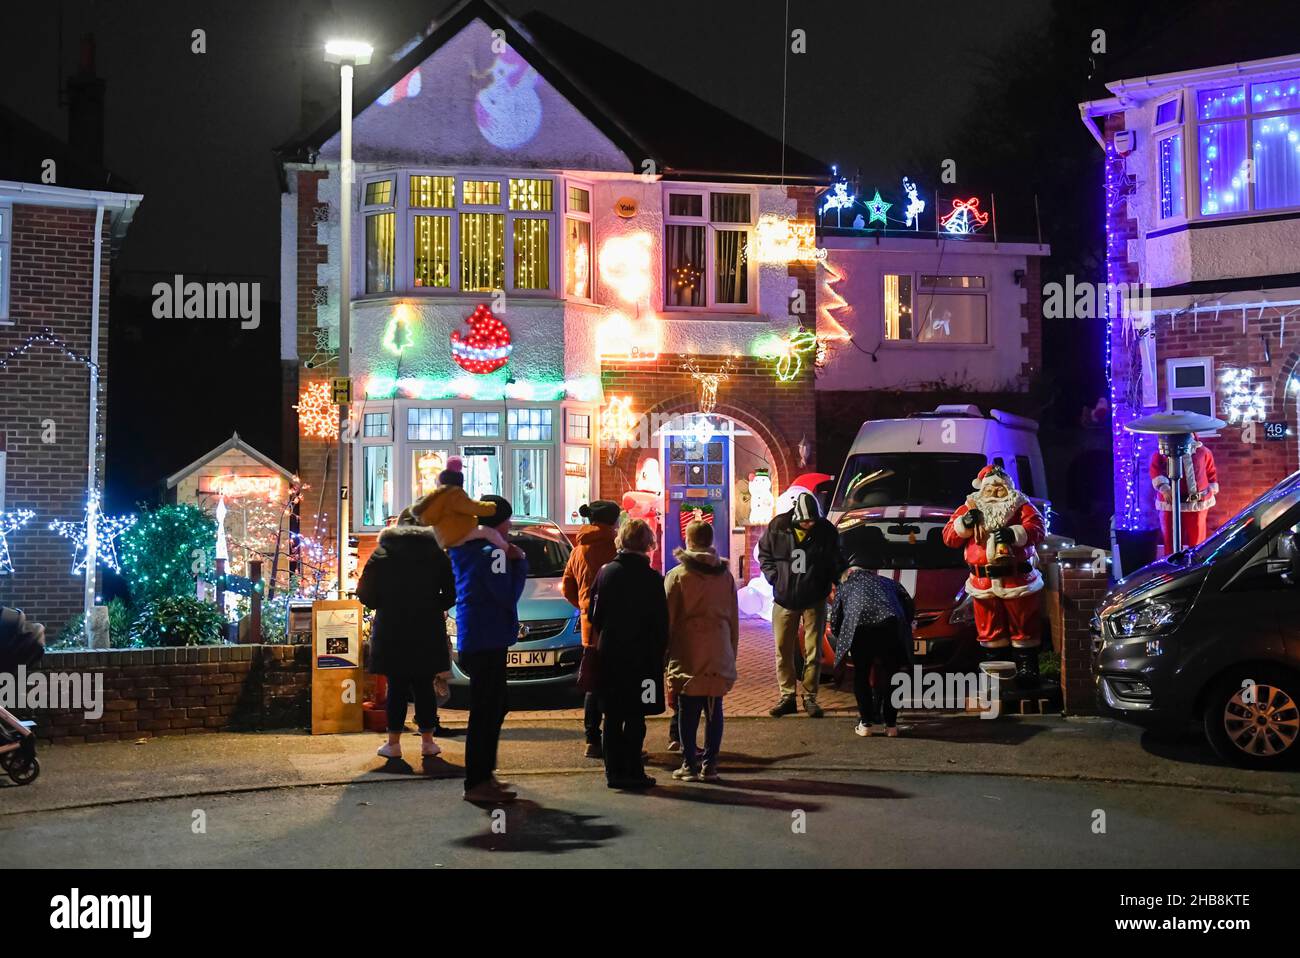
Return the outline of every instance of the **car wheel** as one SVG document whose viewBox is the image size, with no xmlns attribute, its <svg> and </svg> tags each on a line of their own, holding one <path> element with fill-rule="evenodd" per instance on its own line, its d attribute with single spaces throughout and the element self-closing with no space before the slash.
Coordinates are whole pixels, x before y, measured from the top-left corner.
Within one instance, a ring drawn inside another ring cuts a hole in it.
<svg viewBox="0 0 1300 958">
<path fill-rule="evenodd" d="M 1242 668 L 1231 672 L 1215 684 L 1206 699 L 1202 717 L 1205 735 L 1219 757 L 1239 767 L 1261 769 L 1286 767 L 1300 760 L 1300 678 L 1283 670 L 1270 668 Z"/>
</svg>

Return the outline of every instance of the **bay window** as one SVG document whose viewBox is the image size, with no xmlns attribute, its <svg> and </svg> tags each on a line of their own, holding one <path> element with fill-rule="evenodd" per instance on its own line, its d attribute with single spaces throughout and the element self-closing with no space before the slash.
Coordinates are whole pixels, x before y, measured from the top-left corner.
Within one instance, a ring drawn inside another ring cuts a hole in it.
<svg viewBox="0 0 1300 958">
<path fill-rule="evenodd" d="M 1158 141 L 1157 156 L 1160 189 L 1159 204 L 1159 215 L 1162 220 L 1185 216 L 1185 186 L 1183 174 L 1183 139 L 1181 133 L 1176 133 Z"/>
<path fill-rule="evenodd" d="M 389 293 L 394 289 L 396 238 L 394 203 L 394 181 L 389 178 L 367 182 L 365 188 L 363 210 L 365 225 L 365 293 Z"/>
<path fill-rule="evenodd" d="M 1300 76 L 1284 79 L 1227 86 L 1197 91 L 1197 151 L 1201 215 L 1209 216 L 1300 207 Z"/>
<path fill-rule="evenodd" d="M 665 229 L 665 307 L 683 309 L 734 306 L 749 307 L 753 299 L 752 281 L 755 277 L 750 267 L 749 247 L 753 237 L 753 200 L 749 191 L 691 191 L 673 190 L 668 193 Z"/>
<path fill-rule="evenodd" d="M 362 525 L 368 527 L 379 527 L 385 524 L 389 516 L 393 514 L 392 463 L 393 446 L 389 445 L 362 445 Z"/>
<path fill-rule="evenodd" d="M 591 285 L 592 269 L 592 220 L 589 188 L 570 184 L 567 193 L 567 203 L 565 223 L 565 258 L 564 269 L 565 281 L 564 290 L 567 296 L 589 300 L 593 298 Z"/>
</svg>

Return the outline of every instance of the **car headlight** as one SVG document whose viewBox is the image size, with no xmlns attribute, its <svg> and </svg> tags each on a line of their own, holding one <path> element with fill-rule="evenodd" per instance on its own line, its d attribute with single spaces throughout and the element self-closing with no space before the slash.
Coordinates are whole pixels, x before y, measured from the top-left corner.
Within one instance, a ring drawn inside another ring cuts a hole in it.
<svg viewBox="0 0 1300 958">
<path fill-rule="evenodd" d="M 958 592 L 956 598 L 957 604 L 950 616 L 949 622 L 953 625 L 968 625 L 974 623 L 973 600 L 963 589 Z"/>
<path fill-rule="evenodd" d="M 1167 634 L 1176 630 L 1186 613 L 1189 603 L 1186 598 L 1172 598 L 1167 597 L 1147 600 L 1121 609 L 1107 617 L 1106 622 L 1112 635 L 1119 638 Z"/>
</svg>

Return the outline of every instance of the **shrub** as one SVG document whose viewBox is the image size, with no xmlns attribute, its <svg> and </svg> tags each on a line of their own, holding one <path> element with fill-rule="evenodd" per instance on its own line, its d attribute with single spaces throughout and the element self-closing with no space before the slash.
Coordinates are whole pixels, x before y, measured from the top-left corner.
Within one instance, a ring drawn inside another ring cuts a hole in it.
<svg viewBox="0 0 1300 958">
<path fill-rule="evenodd" d="M 132 617 L 126 603 L 116 598 L 108 602 L 110 648 L 118 649 L 138 647 L 131 636 Z M 76 616 L 60 631 L 56 640 L 47 647 L 51 650 L 62 650 L 85 649 L 86 642 L 83 630 L 84 613 Z"/>
<path fill-rule="evenodd" d="M 218 644 L 222 641 L 225 623 L 224 617 L 215 605 L 185 595 L 158 599 L 144 605 L 131 627 L 132 638 L 142 647 L 187 646 Z"/>
<path fill-rule="evenodd" d="M 139 609 L 158 599 L 195 595 L 195 574 L 202 572 L 210 575 L 215 566 L 216 521 L 209 515 L 194 505 L 171 505 L 152 510 L 142 511 L 137 522 L 122 535 L 119 548 L 123 575 L 130 584 L 132 604 Z"/>
</svg>

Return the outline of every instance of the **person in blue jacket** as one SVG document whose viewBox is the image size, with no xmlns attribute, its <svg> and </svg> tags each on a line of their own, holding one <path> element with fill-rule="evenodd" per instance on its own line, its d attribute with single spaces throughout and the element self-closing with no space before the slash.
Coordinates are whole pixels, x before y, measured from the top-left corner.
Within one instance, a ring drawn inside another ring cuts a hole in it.
<svg viewBox="0 0 1300 958">
<path fill-rule="evenodd" d="M 519 626 L 517 604 L 526 583 L 528 565 L 522 549 L 510 543 L 504 551 L 493 541 L 473 538 L 449 550 L 455 581 L 458 664 L 470 678 L 470 706 L 465 751 L 465 801 L 494 803 L 512 801 L 517 795 L 494 777 L 500 732 L 507 710 L 507 649 L 517 641 Z M 480 524 L 495 529 L 507 542 L 511 527 L 512 505 L 500 496 L 485 496 L 482 500 L 496 505 L 495 514 L 479 518 Z"/>
</svg>

